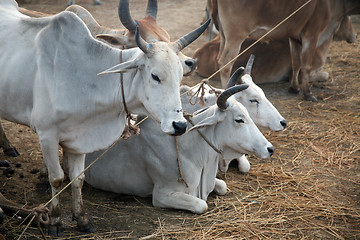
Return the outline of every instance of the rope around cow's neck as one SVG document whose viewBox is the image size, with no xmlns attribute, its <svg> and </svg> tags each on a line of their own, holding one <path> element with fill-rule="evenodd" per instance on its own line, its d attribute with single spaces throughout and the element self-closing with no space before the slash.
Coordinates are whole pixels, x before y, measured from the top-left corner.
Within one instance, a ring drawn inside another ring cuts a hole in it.
<svg viewBox="0 0 360 240">
<path fill-rule="evenodd" d="M 214 73 L 209 77 L 205 80 L 209 80 L 231 63 L 233 62 L 240 56 L 247 51 L 256 44 L 277 28 L 295 14 L 303 8 L 313 0 L 309 0 L 301 6 L 287 17 L 274 27 L 257 40 L 234 58 Z M 59 195 L 76 180 L 90 167 L 113 147 L 123 138 L 123 135 L 116 141 L 107 149 L 96 159 L 77 176 L 71 181 L 44 205 L 45 206 L 47 206 L 53 199 Z M 21 238 L 36 216 L 34 215 L 22 232 L 17 240 L 21 239 Z M 190 88 L 190 90 L 182 94 L 183 96 L 191 91 L 201 83 L 200 83 Z M 149 117 L 147 116 L 139 122 L 135 124 L 135 127 L 139 125 Z"/>
<path fill-rule="evenodd" d="M 140 128 L 135 125 L 134 126 L 131 122 L 131 120 L 135 120 L 132 116 L 130 112 L 128 110 L 125 99 L 124 87 L 123 80 L 123 72 L 120 72 L 120 79 L 121 87 L 122 99 L 124 108 L 126 115 L 126 119 L 127 123 L 122 134 L 124 140 L 128 139 L 131 135 L 132 132 L 134 135 L 138 135 L 140 132 Z M 122 63 L 122 50 L 120 50 L 120 63 Z"/>
</svg>

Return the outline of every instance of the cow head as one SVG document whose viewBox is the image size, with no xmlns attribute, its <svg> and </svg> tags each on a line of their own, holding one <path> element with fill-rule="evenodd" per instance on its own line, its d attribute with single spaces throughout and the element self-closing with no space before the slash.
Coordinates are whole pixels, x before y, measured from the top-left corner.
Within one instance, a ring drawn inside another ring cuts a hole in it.
<svg viewBox="0 0 360 240">
<path fill-rule="evenodd" d="M 120 0 L 119 9 L 118 13 L 121 21 L 124 26 L 127 30 L 124 33 L 120 32 L 101 34 L 95 36 L 108 42 L 113 45 L 123 48 L 131 48 L 136 47 L 135 34 L 135 30 L 137 25 L 138 25 L 142 38 L 148 42 L 159 41 L 170 43 L 170 37 L 166 30 L 157 25 L 156 21 L 157 13 L 157 0 L 149 0 L 146 11 L 146 16 L 141 19 L 136 21 L 131 17 L 129 8 L 129 4 L 128 0 Z M 189 75 L 195 70 L 196 66 L 196 61 L 180 52 L 178 52 L 178 56 L 180 60 L 183 67 L 183 76 Z"/>
<path fill-rule="evenodd" d="M 214 139 L 209 140 L 219 145 L 216 146 L 222 151 L 222 159 L 233 159 L 238 157 L 245 153 L 254 154 L 261 158 L 268 158 L 273 154 L 274 150 L 273 146 L 269 143 L 257 127 L 250 117 L 245 107 L 235 99 L 232 95 L 245 89 L 249 86 L 243 83 L 242 85 L 234 86 L 221 93 L 217 100 L 217 104 L 210 107 L 206 110 L 200 110 L 194 113 L 194 119 L 196 122 L 197 118 L 203 119 L 197 123 L 189 131 L 211 126 L 217 126 L 211 131 L 215 131 L 212 135 Z M 208 128 L 200 131 L 209 131 Z"/>
<path fill-rule="evenodd" d="M 283 130 L 286 126 L 286 120 L 282 117 L 278 111 L 271 103 L 266 97 L 262 89 L 257 86 L 252 80 L 251 75 L 250 77 L 252 63 L 254 59 L 253 55 L 249 60 L 247 66 L 245 70 L 245 74 L 240 79 L 241 83 L 245 83 L 250 87 L 234 95 L 235 99 L 245 106 L 248 112 L 253 120 L 259 128 L 270 129 L 276 131 Z M 205 86 L 206 90 L 203 98 L 205 106 L 209 106 L 215 103 L 215 95 L 210 93 L 211 89 L 206 87 Z M 199 104 L 193 105 L 189 103 L 187 96 L 183 96 L 182 99 L 183 108 L 188 112 L 193 112 L 199 109 Z M 230 80 L 228 84 L 228 87 L 234 86 L 240 75 L 244 73 L 244 68 L 240 68 L 235 71 Z M 190 88 L 182 87 L 182 92 L 187 92 L 191 91 Z"/>
<path fill-rule="evenodd" d="M 138 27 L 136 27 L 135 36 L 137 46 L 141 49 L 140 54 L 134 59 L 115 66 L 102 73 L 118 73 L 128 71 L 134 69 L 138 70 L 130 84 L 137 87 L 136 94 L 144 108 L 138 108 L 136 113 L 145 114 L 149 115 L 155 120 L 161 123 L 161 128 L 165 133 L 173 135 L 180 135 L 184 133 L 186 129 L 186 122 L 183 116 L 181 106 L 179 88 L 183 73 L 183 69 L 177 53 L 201 35 L 204 30 L 207 26 L 207 23 L 198 28 L 174 42 L 169 43 L 157 41 L 149 43 L 141 38 Z"/>
<path fill-rule="evenodd" d="M 262 89 L 255 84 L 252 80 L 251 74 L 251 70 L 254 59 L 254 55 L 251 55 L 249 59 L 245 70 L 245 74 L 240 78 L 240 83 L 246 83 L 250 87 L 235 96 L 236 99 L 245 106 L 253 120 L 260 128 L 268 128 L 274 131 L 278 131 L 283 130 L 286 126 L 287 122 L 281 115 L 278 111 L 266 97 Z M 232 80 L 228 82 L 228 87 L 233 86 L 238 78 L 241 71 L 238 69 L 233 75 Z"/>
<path fill-rule="evenodd" d="M 340 26 L 339 27 L 336 31 L 333 38 L 336 41 L 340 41 L 344 40 L 348 42 L 349 43 L 355 43 L 357 36 L 357 35 L 353 27 L 351 17 L 349 16 L 345 16 L 341 22 Z"/>
</svg>

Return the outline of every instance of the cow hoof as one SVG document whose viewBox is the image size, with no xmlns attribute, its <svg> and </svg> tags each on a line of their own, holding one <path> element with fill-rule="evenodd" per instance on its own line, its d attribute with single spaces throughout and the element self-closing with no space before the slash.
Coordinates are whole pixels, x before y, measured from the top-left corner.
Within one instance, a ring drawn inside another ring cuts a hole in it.
<svg viewBox="0 0 360 240">
<path fill-rule="evenodd" d="M 3 222 L 5 218 L 3 210 L 0 208 L 0 223 L 2 223 Z"/>
<path fill-rule="evenodd" d="M 312 94 L 307 94 L 309 95 L 304 95 L 305 100 L 314 102 L 318 102 L 318 99 Z"/>
<path fill-rule="evenodd" d="M 292 87 L 289 87 L 288 92 L 292 94 L 298 94 L 299 93 L 299 89 L 296 89 Z"/>
<path fill-rule="evenodd" d="M 90 233 L 95 233 L 96 231 L 95 227 L 90 223 L 86 224 L 88 225 L 78 226 L 78 227 L 81 232 Z"/>
<path fill-rule="evenodd" d="M 5 155 L 13 157 L 16 157 L 20 155 L 20 153 L 16 150 L 15 146 L 14 148 L 10 148 L 3 151 Z"/>
<path fill-rule="evenodd" d="M 63 235 L 63 229 L 61 225 L 50 225 L 48 228 L 48 234 L 53 237 L 59 237 Z"/>
</svg>

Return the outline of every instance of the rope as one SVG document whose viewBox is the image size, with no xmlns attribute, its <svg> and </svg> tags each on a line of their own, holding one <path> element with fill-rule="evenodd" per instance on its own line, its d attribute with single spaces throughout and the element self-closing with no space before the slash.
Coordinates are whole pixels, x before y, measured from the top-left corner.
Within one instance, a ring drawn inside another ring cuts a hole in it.
<svg viewBox="0 0 360 240">
<path fill-rule="evenodd" d="M 121 89 L 123 104 L 126 115 L 127 123 L 122 134 L 124 140 L 125 140 L 131 137 L 131 133 L 134 133 L 132 134 L 136 135 L 140 134 L 140 128 L 139 128 L 131 123 L 131 120 L 135 120 L 131 114 L 128 110 L 125 99 L 124 87 L 123 82 L 123 72 L 120 72 L 120 77 Z M 120 51 L 120 63 L 122 63 L 122 51 Z"/>
<path fill-rule="evenodd" d="M 183 176 L 181 165 L 180 154 L 179 155 L 178 143 L 178 139 L 177 137 L 173 137 L 175 138 L 175 142 L 177 157 L 178 168 L 180 176 L 178 179 L 178 182 L 184 182 L 184 183 L 187 189 L 189 187 L 186 181 Z"/>
<path fill-rule="evenodd" d="M 233 62 L 240 56 L 260 41 L 277 28 L 282 24 L 312 1 L 313 0 L 309 0 L 291 14 L 273 28 L 248 47 L 234 58 L 218 70 L 205 80 L 209 80 L 212 78 L 224 68 L 228 65 Z M 44 206 L 45 207 L 55 198 L 57 197 L 86 171 L 99 159 L 104 155 L 113 147 L 123 138 L 123 135 L 116 141 L 107 149 L 96 159 L 77 176 L 71 181 L 62 189 L 49 200 Z M 35 217 L 35 215 L 34 215 L 19 237 L 18 240 L 20 240 L 23 235 Z M 202 84 L 202 82 L 192 87 L 186 92 L 182 94 L 182 96 L 188 93 L 198 86 L 198 85 Z M 134 125 L 134 126 L 138 126 L 140 124 L 148 118 L 148 116 L 141 121 Z M 198 131 L 201 136 L 201 132 Z M 221 153 L 220 149 L 218 151 Z M 204 139 L 206 142 L 205 138 Z"/>
<path fill-rule="evenodd" d="M 221 155 L 222 153 L 223 152 L 216 147 L 205 137 L 201 131 L 197 130 L 197 131 L 199 134 L 214 151 Z M 184 113 L 184 116 L 187 120 L 189 122 L 194 126 L 194 124 L 192 120 L 191 119 L 192 115 L 191 114 L 187 114 L 185 115 Z"/>
</svg>

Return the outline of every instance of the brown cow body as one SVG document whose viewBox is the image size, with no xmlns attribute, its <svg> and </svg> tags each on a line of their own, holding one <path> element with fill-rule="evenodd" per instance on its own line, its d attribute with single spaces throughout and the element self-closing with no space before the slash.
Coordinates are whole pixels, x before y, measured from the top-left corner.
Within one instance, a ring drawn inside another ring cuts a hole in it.
<svg viewBox="0 0 360 240">
<path fill-rule="evenodd" d="M 318 101 L 310 90 L 309 78 L 313 63 L 315 52 L 318 47 L 326 47 L 335 31 L 338 27 L 345 16 L 358 13 L 360 9 L 360 2 L 353 0 L 346 0 L 342 1 L 334 0 L 313 0 L 264 38 L 264 41 L 276 40 L 289 38 L 293 74 L 291 80 L 291 88 L 293 92 L 298 92 L 300 89 L 306 100 Z M 287 0 L 267 1 L 252 1 L 248 0 L 238 1 L 224 0 L 220 1 L 212 0 L 212 17 L 219 28 L 220 34 L 219 64 L 220 68 L 233 59 L 240 50 L 242 44 L 247 37 L 254 39 L 258 39 L 292 13 L 306 2 L 305 0 L 297 1 L 290 5 Z M 224 68 L 220 74 L 223 81 L 222 85 L 226 85 L 225 81 L 231 73 L 231 65 Z M 236 31 L 233 30 L 236 25 Z M 241 10 L 241 14 L 237 13 Z"/>
<path fill-rule="evenodd" d="M 257 58 L 253 66 L 252 73 L 253 81 L 259 84 L 277 82 L 291 77 L 291 61 L 289 43 L 288 38 L 283 38 L 285 39 L 267 42 L 260 42 L 255 45 L 236 59 L 232 70 L 245 65 L 247 60 L 251 54 L 254 54 Z M 217 61 L 217 57 L 219 52 L 220 42 L 220 35 L 206 43 L 194 53 L 193 57 L 197 62 L 197 73 L 205 78 L 209 77 L 219 69 L 219 65 Z M 327 80 L 328 76 L 328 72 L 317 72 L 324 66 L 331 40 L 317 48 L 313 60 L 311 75 L 311 81 Z M 348 16 L 343 19 L 339 28 L 334 35 L 334 39 L 347 41 L 349 43 L 354 43 L 357 37 L 352 25 L 351 18 Z M 256 41 L 251 39 L 246 39 L 242 45 L 240 52 L 244 51 L 248 47 Z M 220 80 L 220 75 L 216 74 L 212 79 L 216 80 Z"/>
</svg>

